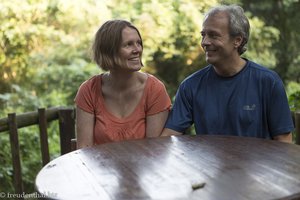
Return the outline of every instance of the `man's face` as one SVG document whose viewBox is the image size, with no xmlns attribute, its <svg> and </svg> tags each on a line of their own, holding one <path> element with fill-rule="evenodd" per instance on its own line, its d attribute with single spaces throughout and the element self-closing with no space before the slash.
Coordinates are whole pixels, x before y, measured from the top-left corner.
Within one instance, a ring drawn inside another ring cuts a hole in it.
<svg viewBox="0 0 300 200">
<path fill-rule="evenodd" d="M 202 37 L 201 45 L 205 52 L 206 60 L 209 63 L 215 66 L 215 67 L 219 67 L 224 65 L 229 62 L 232 58 L 238 54 L 234 44 L 235 44 L 235 39 L 230 37 L 229 30 L 229 23 L 227 14 L 223 12 L 220 12 L 216 14 L 205 18 L 203 24 L 201 33 Z"/>
</svg>

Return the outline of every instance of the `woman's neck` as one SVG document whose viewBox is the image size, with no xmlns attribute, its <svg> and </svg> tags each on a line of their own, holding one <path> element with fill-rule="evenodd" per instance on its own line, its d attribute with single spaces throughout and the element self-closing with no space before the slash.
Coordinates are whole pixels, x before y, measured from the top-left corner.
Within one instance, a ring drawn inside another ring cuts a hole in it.
<svg viewBox="0 0 300 200">
<path fill-rule="evenodd" d="M 126 73 L 111 71 L 109 72 L 104 74 L 103 79 L 103 83 L 115 90 L 122 91 L 123 91 L 136 85 L 139 81 L 139 72 Z"/>
</svg>

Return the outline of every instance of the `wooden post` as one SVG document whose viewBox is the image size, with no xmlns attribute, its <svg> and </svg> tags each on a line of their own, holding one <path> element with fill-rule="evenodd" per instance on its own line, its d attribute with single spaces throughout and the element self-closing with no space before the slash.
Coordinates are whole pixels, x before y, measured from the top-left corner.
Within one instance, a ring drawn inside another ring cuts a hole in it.
<svg viewBox="0 0 300 200">
<path fill-rule="evenodd" d="M 295 127 L 296 135 L 296 139 L 295 143 L 299 145 L 300 145 L 300 111 L 294 113 L 295 115 Z"/>
<path fill-rule="evenodd" d="M 75 136 L 75 115 L 74 108 L 67 108 L 59 110 L 59 121 L 60 137 L 61 151 L 61 155 L 62 155 L 71 151 L 72 151 L 72 148 L 71 141 Z"/>
<path fill-rule="evenodd" d="M 24 191 L 22 177 L 21 167 L 20 156 L 20 152 L 18 135 L 18 131 L 17 124 L 16 115 L 15 113 L 12 113 L 8 114 L 8 123 L 10 139 L 11 151 L 12 155 L 13 173 L 13 182 L 16 194 L 22 194 Z"/>
<path fill-rule="evenodd" d="M 50 160 L 49 151 L 48 141 L 47 126 L 47 119 L 46 112 L 45 108 L 39 108 L 38 111 L 38 119 L 40 134 L 40 143 L 41 147 L 42 163 L 44 167 Z"/>
</svg>

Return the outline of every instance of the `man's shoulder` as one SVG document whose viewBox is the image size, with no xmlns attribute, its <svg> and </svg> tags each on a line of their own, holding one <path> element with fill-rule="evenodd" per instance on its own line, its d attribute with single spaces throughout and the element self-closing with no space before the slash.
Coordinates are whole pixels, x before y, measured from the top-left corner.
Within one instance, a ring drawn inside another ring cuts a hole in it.
<svg viewBox="0 0 300 200">
<path fill-rule="evenodd" d="M 193 81 L 199 82 L 199 79 L 202 79 L 212 68 L 212 66 L 211 65 L 207 65 L 207 66 L 199 70 L 198 70 L 195 72 L 186 77 L 182 82 L 183 83 L 190 83 L 195 82 Z"/>
<path fill-rule="evenodd" d="M 273 70 L 266 67 L 262 65 L 252 61 L 247 60 L 248 64 L 247 63 L 249 70 L 247 71 L 250 71 L 252 73 L 254 71 L 256 75 L 262 78 L 269 78 L 274 80 L 275 79 L 280 79 L 279 75 Z"/>
</svg>

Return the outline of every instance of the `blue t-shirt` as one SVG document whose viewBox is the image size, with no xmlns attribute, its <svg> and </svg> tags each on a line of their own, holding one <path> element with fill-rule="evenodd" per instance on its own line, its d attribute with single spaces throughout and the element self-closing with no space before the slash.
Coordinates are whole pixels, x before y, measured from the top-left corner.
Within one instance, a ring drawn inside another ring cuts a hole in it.
<svg viewBox="0 0 300 200">
<path fill-rule="evenodd" d="M 263 138 L 273 138 L 274 136 L 290 132 L 294 129 L 293 123 L 283 83 L 280 78 L 275 72 L 268 69 L 253 62 L 246 60 L 247 64 L 240 72 L 233 76 L 229 77 L 222 77 L 217 75 L 212 65 L 209 65 L 186 78 L 179 87 L 174 104 L 169 116 L 165 127 L 182 133 L 194 123 L 196 132 L 198 134 L 225 135 L 230 135 L 245 136 Z"/>
</svg>

